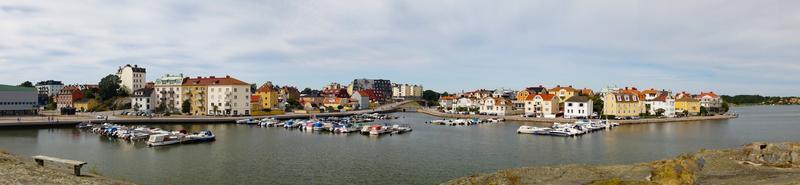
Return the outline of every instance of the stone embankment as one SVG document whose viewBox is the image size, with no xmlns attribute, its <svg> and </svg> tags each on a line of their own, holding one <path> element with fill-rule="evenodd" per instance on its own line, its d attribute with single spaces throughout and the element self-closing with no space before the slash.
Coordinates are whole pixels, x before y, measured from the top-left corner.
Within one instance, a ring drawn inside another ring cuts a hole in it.
<svg viewBox="0 0 800 185">
<path fill-rule="evenodd" d="M 477 118 L 481 119 L 498 118 L 502 118 L 508 121 L 533 122 L 542 123 L 571 123 L 576 121 L 576 119 L 556 118 L 539 118 L 515 116 L 498 116 L 476 115 L 472 115 L 452 114 L 444 113 L 434 109 L 418 109 L 417 112 L 423 113 L 439 117 L 466 119 Z M 681 122 L 716 120 L 724 120 L 737 118 L 737 116 L 731 115 L 718 115 L 714 116 L 701 116 L 693 117 L 671 118 L 655 118 L 649 119 L 627 120 L 616 120 L 612 121 L 622 124 L 633 124 L 656 123 Z"/>
<path fill-rule="evenodd" d="M 702 150 L 696 153 L 682 155 L 675 158 L 646 163 L 627 165 L 599 166 L 574 165 L 543 167 L 534 167 L 505 170 L 489 174 L 483 174 L 460 178 L 444 183 L 458 185 L 485 184 L 677 184 L 800 184 L 800 142 L 788 142 L 786 143 L 754 143 L 746 145 L 738 149 L 716 150 Z"/>
<path fill-rule="evenodd" d="M 63 184 L 67 185 L 80 184 L 85 184 L 124 185 L 133 184 L 133 183 L 110 179 L 94 175 L 88 175 L 76 176 L 69 170 L 46 167 L 41 167 L 35 164 L 32 159 L 30 160 L 1 151 L 0 152 L 0 184 L 20 184 L 24 185 L 31 184 Z"/>
</svg>

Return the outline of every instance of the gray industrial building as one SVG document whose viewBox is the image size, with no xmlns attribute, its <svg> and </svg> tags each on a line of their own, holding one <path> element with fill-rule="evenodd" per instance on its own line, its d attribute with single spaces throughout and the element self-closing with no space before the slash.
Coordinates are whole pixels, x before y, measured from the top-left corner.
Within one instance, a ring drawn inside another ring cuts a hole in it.
<svg viewBox="0 0 800 185">
<path fill-rule="evenodd" d="M 38 92 L 36 88 L 21 87 L 5 85 L 0 85 L 0 116 L 32 115 L 36 115 L 38 113 L 37 110 Z"/>
</svg>

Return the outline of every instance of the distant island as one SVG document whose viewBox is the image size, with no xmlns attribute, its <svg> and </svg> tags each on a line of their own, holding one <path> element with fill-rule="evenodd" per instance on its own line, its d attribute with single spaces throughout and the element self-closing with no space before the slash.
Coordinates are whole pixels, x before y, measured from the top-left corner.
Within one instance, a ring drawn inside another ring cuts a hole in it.
<svg viewBox="0 0 800 185">
<path fill-rule="evenodd" d="M 782 97 L 772 96 L 750 95 L 738 95 L 734 96 L 722 95 L 721 97 L 725 102 L 736 105 L 755 105 L 759 104 L 768 105 L 800 105 L 800 97 L 794 96 L 796 97 Z"/>
</svg>

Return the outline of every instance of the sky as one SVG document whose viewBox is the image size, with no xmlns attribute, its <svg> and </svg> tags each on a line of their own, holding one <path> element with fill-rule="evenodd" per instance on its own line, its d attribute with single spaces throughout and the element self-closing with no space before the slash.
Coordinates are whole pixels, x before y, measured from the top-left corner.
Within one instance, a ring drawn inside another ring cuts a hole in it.
<svg viewBox="0 0 800 185">
<path fill-rule="evenodd" d="M 60 80 L 69 84 L 87 83 L 95 84 L 106 75 L 115 73 L 118 67 L 125 64 L 135 64 L 147 68 L 147 80 L 152 81 L 165 74 L 184 74 L 188 76 L 231 76 L 253 84 L 271 81 L 275 84 L 319 88 L 331 82 L 348 83 L 355 78 L 382 78 L 397 83 L 421 84 L 427 89 L 452 92 L 465 90 L 565 85 L 598 89 L 611 85 L 693 92 L 712 91 L 722 94 L 756 94 L 778 96 L 800 96 L 800 0 L 664 0 L 648 1 L 620 0 L 600 1 L 536 0 L 504 1 L 455 0 L 441 1 L 322 0 L 250 1 L 228 0 L 145 1 L 137 0 L 93 1 L 54 1 L 2 0 L 0 4 L 0 84 L 18 84 L 24 81 Z"/>
</svg>

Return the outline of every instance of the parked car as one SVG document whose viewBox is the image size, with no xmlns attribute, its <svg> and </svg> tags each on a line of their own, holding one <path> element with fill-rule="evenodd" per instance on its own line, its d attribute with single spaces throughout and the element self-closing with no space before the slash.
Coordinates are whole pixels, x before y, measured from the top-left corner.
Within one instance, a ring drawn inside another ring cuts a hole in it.
<svg viewBox="0 0 800 185">
<path fill-rule="evenodd" d="M 105 119 L 108 117 L 103 115 L 102 115 L 98 115 L 97 114 L 96 119 Z"/>
</svg>

